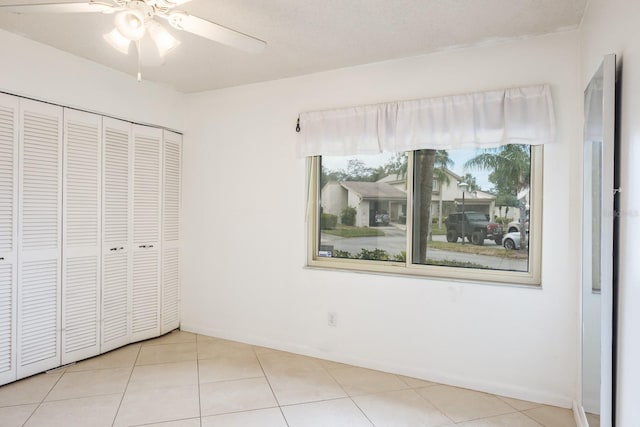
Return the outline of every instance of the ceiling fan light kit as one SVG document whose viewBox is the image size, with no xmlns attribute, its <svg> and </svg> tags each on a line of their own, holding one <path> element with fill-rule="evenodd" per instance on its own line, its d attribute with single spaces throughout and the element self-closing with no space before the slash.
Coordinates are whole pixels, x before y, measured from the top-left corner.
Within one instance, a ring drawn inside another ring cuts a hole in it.
<svg viewBox="0 0 640 427">
<path fill-rule="evenodd" d="M 145 17 L 142 11 L 136 8 L 132 8 L 117 13 L 114 20 L 115 26 L 123 36 L 132 41 L 140 40 L 145 35 Z"/>
<path fill-rule="evenodd" d="M 141 41 L 146 46 L 152 43 L 158 51 L 154 53 L 161 61 L 153 61 L 153 65 L 161 65 L 164 57 L 181 43 L 153 18 L 163 18 L 171 27 L 250 53 L 262 52 L 267 45 L 264 41 L 242 33 L 174 8 L 192 0 L 88 0 L 83 2 L 69 3 L 50 3 L 30 4 L 0 5 L 0 12 L 23 13 L 92 13 L 115 14 L 114 23 L 115 28 L 110 32 L 103 35 L 104 40 L 115 49 L 124 54 L 129 54 L 131 42 L 136 42 L 138 55 L 138 78 L 140 79 L 140 64 L 142 55 Z M 145 38 L 147 32 L 149 37 Z"/>
<path fill-rule="evenodd" d="M 162 26 L 158 23 L 154 21 L 149 21 L 148 28 L 149 34 L 156 46 L 161 57 L 164 57 L 168 52 L 172 50 L 180 44 L 180 41 L 175 38 Z"/>
<path fill-rule="evenodd" d="M 128 54 L 130 46 L 131 41 L 123 35 L 120 32 L 116 27 L 110 32 L 102 36 L 108 44 L 118 51 L 124 54 Z"/>
</svg>

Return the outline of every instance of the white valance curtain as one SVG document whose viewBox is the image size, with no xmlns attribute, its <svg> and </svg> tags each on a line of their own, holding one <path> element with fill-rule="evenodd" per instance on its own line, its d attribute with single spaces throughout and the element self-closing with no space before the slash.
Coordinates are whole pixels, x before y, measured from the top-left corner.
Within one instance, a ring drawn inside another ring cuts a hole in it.
<svg viewBox="0 0 640 427">
<path fill-rule="evenodd" d="M 509 144 L 523 144 L 536 145 L 555 142 L 555 122 L 551 93 L 548 84 L 460 95 L 404 101 L 324 111 L 301 113 L 299 119 L 300 129 L 297 149 L 299 157 L 320 155 L 335 156 L 428 149 L 489 148 Z"/>
</svg>

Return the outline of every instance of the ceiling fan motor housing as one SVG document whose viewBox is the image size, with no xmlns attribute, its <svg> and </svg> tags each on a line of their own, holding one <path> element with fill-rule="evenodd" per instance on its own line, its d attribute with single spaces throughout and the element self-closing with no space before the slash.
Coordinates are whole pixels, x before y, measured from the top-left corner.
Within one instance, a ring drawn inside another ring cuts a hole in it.
<svg viewBox="0 0 640 427">
<path fill-rule="evenodd" d="M 140 40 L 144 35 L 146 31 L 146 24 L 153 16 L 154 12 L 153 7 L 140 0 L 126 2 L 126 9 L 121 11 L 116 14 L 114 22 L 116 27 L 120 33 L 128 39 L 134 41 Z"/>
</svg>

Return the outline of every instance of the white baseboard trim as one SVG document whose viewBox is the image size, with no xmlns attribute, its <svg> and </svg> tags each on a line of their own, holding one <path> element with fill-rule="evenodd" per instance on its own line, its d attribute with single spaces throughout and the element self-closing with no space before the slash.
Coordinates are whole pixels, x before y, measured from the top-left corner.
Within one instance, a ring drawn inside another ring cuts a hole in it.
<svg viewBox="0 0 640 427">
<path fill-rule="evenodd" d="M 572 405 L 574 417 L 576 424 L 577 427 L 589 427 L 587 422 L 586 415 L 582 407 L 578 405 L 576 401 L 574 400 Z"/>
<path fill-rule="evenodd" d="M 574 407 L 574 398 L 539 390 L 535 390 L 503 383 L 492 382 L 476 378 L 461 377 L 444 372 L 418 369 L 346 354 L 327 353 L 315 348 L 287 342 L 282 342 L 258 336 L 247 335 L 237 331 L 219 330 L 188 322 L 181 321 L 181 329 L 185 331 L 279 350 L 367 368 L 454 386 L 522 400 L 566 408 Z"/>
</svg>

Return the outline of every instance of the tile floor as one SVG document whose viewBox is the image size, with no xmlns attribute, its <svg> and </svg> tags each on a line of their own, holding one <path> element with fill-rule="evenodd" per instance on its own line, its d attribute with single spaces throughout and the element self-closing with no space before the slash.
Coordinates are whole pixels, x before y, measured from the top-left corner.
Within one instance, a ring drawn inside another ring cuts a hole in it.
<svg viewBox="0 0 640 427">
<path fill-rule="evenodd" d="M 66 426 L 145 426 L 190 427 L 231 426 L 251 427 L 292 426 L 398 426 L 535 427 L 575 427 L 571 410 L 511 399 L 391 374 L 190 333 L 176 331 L 156 339 L 130 345 L 97 357 L 0 387 L 0 426 Z"/>
</svg>

